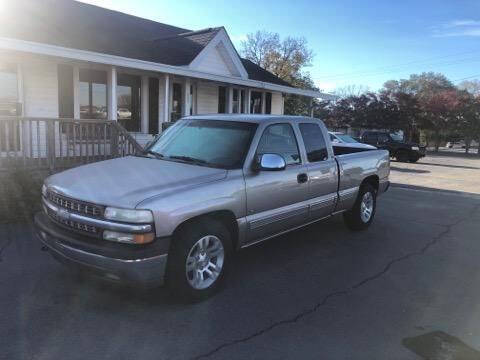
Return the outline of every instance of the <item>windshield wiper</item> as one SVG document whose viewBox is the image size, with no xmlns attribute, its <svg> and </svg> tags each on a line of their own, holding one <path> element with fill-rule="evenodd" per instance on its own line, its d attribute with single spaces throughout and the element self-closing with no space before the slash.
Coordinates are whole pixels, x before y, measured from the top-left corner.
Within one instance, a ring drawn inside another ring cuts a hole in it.
<svg viewBox="0 0 480 360">
<path fill-rule="evenodd" d="M 208 162 L 202 159 L 195 158 L 187 156 L 179 155 L 174 155 L 167 157 L 170 159 L 174 159 L 192 163 L 199 165 L 204 165 L 208 164 Z"/>
<path fill-rule="evenodd" d="M 157 158 L 160 159 L 164 158 L 164 155 L 151 150 L 148 150 L 144 151 L 144 154 L 148 154 L 153 155 Z"/>
</svg>

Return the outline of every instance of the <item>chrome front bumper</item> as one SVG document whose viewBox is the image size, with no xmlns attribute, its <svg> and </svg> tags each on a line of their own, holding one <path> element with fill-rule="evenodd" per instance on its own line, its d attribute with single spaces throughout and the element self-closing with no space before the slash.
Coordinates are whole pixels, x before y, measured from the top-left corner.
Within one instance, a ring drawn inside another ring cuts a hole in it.
<svg viewBox="0 0 480 360">
<path fill-rule="evenodd" d="M 136 285 L 151 287 L 162 285 L 164 283 L 168 254 L 159 254 L 148 257 L 132 258 L 118 258 L 101 255 L 86 251 L 67 244 L 63 237 L 58 235 L 60 231 L 48 219 L 42 212 L 35 216 L 35 230 L 38 238 L 50 251 L 53 257 L 59 261 L 68 265 L 72 265 L 81 269 L 86 270 L 109 280 L 129 283 Z"/>
</svg>

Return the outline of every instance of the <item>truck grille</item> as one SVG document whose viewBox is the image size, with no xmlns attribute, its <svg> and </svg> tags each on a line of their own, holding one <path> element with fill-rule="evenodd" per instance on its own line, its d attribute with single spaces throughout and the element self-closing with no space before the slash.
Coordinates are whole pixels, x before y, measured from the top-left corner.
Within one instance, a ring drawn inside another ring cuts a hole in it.
<svg viewBox="0 0 480 360">
<path fill-rule="evenodd" d="M 47 196 L 48 200 L 60 207 L 76 213 L 89 216 L 98 218 L 103 215 L 103 208 L 99 206 L 92 204 L 72 199 L 55 193 L 51 191 L 48 191 Z"/>
<path fill-rule="evenodd" d="M 90 234 L 91 235 L 100 235 L 100 229 L 94 226 L 70 220 L 66 220 L 59 217 L 57 215 L 55 212 L 48 208 L 46 208 L 47 213 L 52 220 L 53 220 L 59 224 L 81 232 Z"/>
</svg>

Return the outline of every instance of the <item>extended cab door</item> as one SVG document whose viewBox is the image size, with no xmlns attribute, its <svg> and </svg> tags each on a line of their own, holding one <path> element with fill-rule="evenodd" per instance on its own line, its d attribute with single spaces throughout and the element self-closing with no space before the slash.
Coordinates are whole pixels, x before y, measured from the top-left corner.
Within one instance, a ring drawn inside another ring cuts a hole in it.
<svg viewBox="0 0 480 360">
<path fill-rule="evenodd" d="M 278 171 L 253 171 L 250 165 L 245 171 L 247 206 L 248 242 L 253 242 L 295 227 L 308 221 L 308 206 L 307 202 L 308 186 L 308 180 L 306 168 L 302 161 L 296 136 L 293 127 L 289 122 L 267 125 L 262 134 L 256 146 L 255 156 L 270 153 L 282 155 L 286 163 L 286 169 Z"/>
<path fill-rule="evenodd" d="M 334 210 L 337 198 L 338 180 L 338 170 L 336 160 L 326 137 L 327 132 L 325 127 L 319 122 L 303 122 L 298 124 L 306 152 L 307 162 L 307 170 L 309 179 L 308 188 L 308 196 L 310 208 L 310 219 L 314 220 L 329 216 Z"/>
</svg>

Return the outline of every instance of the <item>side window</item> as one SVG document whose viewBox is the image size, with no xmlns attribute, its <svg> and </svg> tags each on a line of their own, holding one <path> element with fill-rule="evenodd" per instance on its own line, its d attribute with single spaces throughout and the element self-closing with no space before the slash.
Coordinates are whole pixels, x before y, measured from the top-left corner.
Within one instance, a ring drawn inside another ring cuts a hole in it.
<svg viewBox="0 0 480 360">
<path fill-rule="evenodd" d="M 365 136 L 365 140 L 370 143 L 377 143 L 378 135 L 375 133 L 366 133 Z"/>
<path fill-rule="evenodd" d="M 324 139 L 323 134 L 319 125 L 311 123 L 303 123 L 298 125 L 305 145 L 308 161 L 313 162 L 323 161 L 328 159 L 328 153 L 326 145 Z"/>
<path fill-rule="evenodd" d="M 381 143 L 385 143 L 389 141 L 389 138 L 387 134 L 384 134 L 382 133 L 378 135 L 378 142 Z"/>
<path fill-rule="evenodd" d="M 301 162 L 297 142 L 291 125 L 287 124 L 275 124 L 267 127 L 261 137 L 257 150 L 257 155 L 261 155 L 267 153 L 275 153 L 283 156 L 287 165 L 294 164 L 298 164 Z"/>
</svg>

